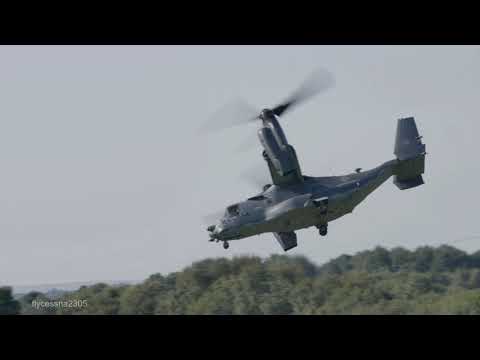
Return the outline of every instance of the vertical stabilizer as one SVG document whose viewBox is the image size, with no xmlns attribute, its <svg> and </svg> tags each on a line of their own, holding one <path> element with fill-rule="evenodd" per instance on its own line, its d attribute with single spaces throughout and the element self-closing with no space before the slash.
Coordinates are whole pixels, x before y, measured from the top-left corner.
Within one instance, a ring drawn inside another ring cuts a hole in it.
<svg viewBox="0 0 480 360">
<path fill-rule="evenodd" d="M 401 190 L 412 188 L 424 184 L 422 175 L 425 169 L 425 144 L 422 143 L 415 121 L 413 117 L 398 119 L 394 153 L 397 157 L 398 163 L 394 171 L 394 177 L 393 182 Z"/>
</svg>

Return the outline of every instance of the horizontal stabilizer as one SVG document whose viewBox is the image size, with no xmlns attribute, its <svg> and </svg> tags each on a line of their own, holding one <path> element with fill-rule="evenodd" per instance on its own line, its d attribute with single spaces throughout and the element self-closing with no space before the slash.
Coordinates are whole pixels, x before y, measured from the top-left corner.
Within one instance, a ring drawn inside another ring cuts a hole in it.
<svg viewBox="0 0 480 360">
<path fill-rule="evenodd" d="M 416 177 L 404 180 L 399 180 L 397 176 L 394 179 L 394 184 L 401 190 L 403 190 L 413 188 L 425 184 L 421 175 L 416 176 Z"/>
<path fill-rule="evenodd" d="M 284 251 L 287 251 L 297 246 L 297 237 L 294 231 L 290 232 L 283 232 L 277 233 L 275 232 L 273 233 L 275 237 L 280 244 Z"/>
</svg>

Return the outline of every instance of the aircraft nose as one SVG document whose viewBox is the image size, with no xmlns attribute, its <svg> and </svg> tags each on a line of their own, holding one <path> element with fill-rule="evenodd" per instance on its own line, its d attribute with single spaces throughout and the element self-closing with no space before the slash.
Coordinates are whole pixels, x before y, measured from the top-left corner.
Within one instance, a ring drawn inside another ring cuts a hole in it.
<svg viewBox="0 0 480 360">
<path fill-rule="evenodd" d="M 221 226 L 217 225 L 212 225 L 207 228 L 208 232 L 209 230 L 209 235 L 211 239 L 214 239 L 219 238 L 219 235 L 222 231 L 223 230 Z"/>
</svg>

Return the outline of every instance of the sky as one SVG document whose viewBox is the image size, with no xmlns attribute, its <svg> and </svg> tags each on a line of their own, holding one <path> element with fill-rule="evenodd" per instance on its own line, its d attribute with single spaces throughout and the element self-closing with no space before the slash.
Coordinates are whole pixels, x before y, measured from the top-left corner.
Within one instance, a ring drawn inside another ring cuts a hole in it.
<svg viewBox="0 0 480 360">
<path fill-rule="evenodd" d="M 393 147 L 397 118 L 414 116 L 427 149 L 425 185 L 401 192 L 389 180 L 351 213 L 329 224 L 328 236 L 320 237 L 316 228 L 297 231 L 299 246 L 286 254 L 302 255 L 319 264 L 345 253 L 351 254 L 378 246 L 415 248 L 419 246 L 458 242 L 454 245 L 468 252 L 480 249 L 478 218 L 480 168 L 479 164 L 480 46 L 254 46 L 0 46 L 0 285 L 40 284 L 100 280 L 141 280 L 154 273 L 171 273 L 201 259 L 224 256 L 284 254 L 271 233 L 231 242 L 227 251 L 218 243 L 209 242 L 203 217 L 260 192 L 241 175 L 253 168 L 264 168 L 266 180 L 269 176 L 256 135 L 256 123 L 207 134 L 197 131 L 217 110 L 240 97 L 258 109 L 273 106 L 286 98 L 312 71 L 320 67 L 328 70 L 335 76 L 335 87 L 294 109 L 281 119 L 288 140 L 295 147 L 304 175 L 319 176 L 350 173 L 357 167 L 368 169 L 394 158 Z M 251 144 L 239 153 L 239 145 Z"/>
</svg>

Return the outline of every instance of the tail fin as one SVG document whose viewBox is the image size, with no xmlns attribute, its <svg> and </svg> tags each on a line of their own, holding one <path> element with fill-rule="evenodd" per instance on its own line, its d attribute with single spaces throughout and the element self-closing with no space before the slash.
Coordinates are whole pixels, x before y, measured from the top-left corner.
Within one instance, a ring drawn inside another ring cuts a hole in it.
<svg viewBox="0 0 480 360">
<path fill-rule="evenodd" d="M 424 182 L 421 174 L 423 174 L 425 169 L 425 146 L 422 142 L 418 132 L 414 117 L 399 119 L 398 121 L 394 153 L 396 155 L 398 162 L 395 168 L 393 183 L 401 190 L 412 188 L 424 184 Z"/>
</svg>

